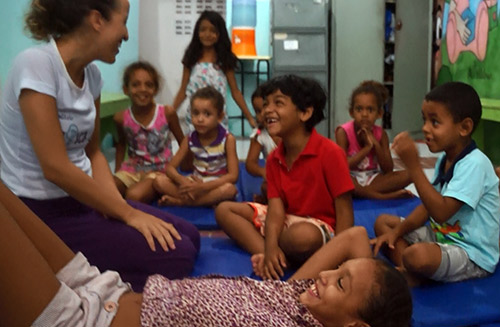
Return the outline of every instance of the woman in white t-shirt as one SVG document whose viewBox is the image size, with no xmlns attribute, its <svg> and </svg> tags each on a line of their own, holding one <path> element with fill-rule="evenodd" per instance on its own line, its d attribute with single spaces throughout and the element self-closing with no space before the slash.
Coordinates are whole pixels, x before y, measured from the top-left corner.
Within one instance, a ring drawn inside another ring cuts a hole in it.
<svg viewBox="0 0 500 327">
<path fill-rule="evenodd" d="M 26 25 L 34 39 L 48 41 L 43 45 L 27 49 L 17 56 L 5 84 L 0 113 L 0 155 L 2 159 L 0 174 L 2 181 L 53 229 L 74 251 L 81 251 L 102 270 L 112 269 L 120 272 L 125 281 L 131 282 L 134 289 L 142 289 L 147 276 L 153 273 L 160 273 L 173 278 L 181 277 L 190 273 L 199 248 L 199 233 L 193 225 L 148 206 L 125 201 L 116 188 L 108 164 L 99 147 L 99 115 L 102 80 L 94 59 L 113 64 L 122 42 L 128 39 L 127 20 L 129 8 L 128 0 L 34 0 L 26 17 Z"/>
</svg>

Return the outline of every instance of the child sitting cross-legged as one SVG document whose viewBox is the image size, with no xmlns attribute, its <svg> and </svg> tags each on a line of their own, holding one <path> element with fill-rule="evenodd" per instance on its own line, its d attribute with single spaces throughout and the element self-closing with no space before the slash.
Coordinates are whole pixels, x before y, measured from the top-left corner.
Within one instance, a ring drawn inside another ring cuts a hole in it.
<svg viewBox="0 0 500 327">
<path fill-rule="evenodd" d="M 158 204 L 169 205 L 184 205 L 195 206 L 212 205 L 224 200 L 232 199 L 236 196 L 237 190 L 235 186 L 238 176 L 238 160 L 236 152 L 236 142 L 234 136 L 227 131 L 221 124 L 223 117 L 224 100 L 221 94 L 213 87 L 207 86 L 196 91 L 191 98 L 191 117 L 195 130 L 188 135 L 182 142 L 178 151 L 174 156 L 166 169 L 166 175 L 160 175 L 156 177 L 153 183 L 154 188 L 161 196 Z M 182 176 L 176 169 L 183 161 L 192 158 L 194 173 L 190 176 Z"/>
<path fill-rule="evenodd" d="M 269 155 L 266 165 L 266 175 L 268 183 L 268 206 L 257 203 L 244 203 L 226 202 L 219 204 L 216 210 L 216 220 L 223 230 L 242 247 L 253 254 L 252 261 L 255 273 L 264 278 L 280 278 L 289 263 L 300 265 L 337 233 L 339 233 L 353 225 L 353 217 L 351 193 L 354 187 L 350 177 L 345 152 L 332 141 L 318 134 L 313 127 L 324 118 L 323 111 L 326 101 L 326 95 L 317 81 L 292 75 L 276 77 L 262 85 L 262 95 L 264 99 L 264 115 L 270 136 L 280 136 L 282 141 L 276 150 Z"/>
<path fill-rule="evenodd" d="M 348 114 L 354 119 L 337 127 L 335 133 L 335 137 L 338 144 L 346 152 L 351 173 L 355 187 L 354 195 L 358 197 L 381 199 L 389 199 L 410 196 L 409 192 L 403 189 L 410 183 L 408 173 L 404 171 L 393 171 L 394 166 L 389 147 L 389 140 L 387 134 L 381 126 L 376 125 L 376 120 L 382 117 L 384 104 L 388 96 L 388 91 L 383 85 L 375 81 L 364 81 L 352 91 Z"/>
<path fill-rule="evenodd" d="M 394 139 L 393 148 L 405 164 L 422 202 L 406 219 L 389 215 L 380 215 L 374 225 L 377 238 L 373 241 L 375 254 L 381 249 L 387 252 L 394 263 L 407 273 L 412 284 L 420 283 L 429 279 L 450 282 L 487 276 L 494 271 L 499 259 L 499 232 L 500 204 L 498 180 L 491 162 L 477 147 L 471 136 L 481 117 L 481 103 L 478 95 L 472 87 L 460 82 L 450 82 L 437 87 L 427 94 L 422 106 L 423 131 L 427 145 L 432 153 L 445 151 L 437 160 L 433 182 L 429 182 L 424 173 L 418 159 L 418 153 L 414 143 L 407 133 L 400 134 Z"/>
</svg>

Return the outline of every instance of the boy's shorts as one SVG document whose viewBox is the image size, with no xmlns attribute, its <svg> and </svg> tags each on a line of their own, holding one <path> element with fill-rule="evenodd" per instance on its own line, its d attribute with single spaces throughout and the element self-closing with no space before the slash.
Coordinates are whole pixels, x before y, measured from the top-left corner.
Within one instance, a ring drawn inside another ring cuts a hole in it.
<svg viewBox="0 0 500 327">
<path fill-rule="evenodd" d="M 159 175 L 162 173 L 158 172 L 150 172 L 146 173 L 142 172 L 137 172 L 133 173 L 121 170 L 117 171 L 114 175 L 128 188 L 137 183 L 145 179 L 154 179 Z"/>
<path fill-rule="evenodd" d="M 131 291 L 130 285 L 123 282 L 117 272 L 109 271 L 102 273 L 94 266 L 90 266 L 86 258 L 79 252 L 70 262 L 57 273 L 56 277 L 61 282 L 61 286 L 55 296 L 37 319 L 33 322 L 32 327 L 43 327 L 62 326 L 83 327 L 106 326 L 110 325 L 117 312 L 119 298 L 125 293 Z"/>
<path fill-rule="evenodd" d="M 375 178 L 379 175 L 380 171 L 378 170 L 370 170 L 366 171 L 352 171 L 350 172 L 351 176 L 352 177 L 356 179 L 358 183 L 359 184 L 363 187 L 371 184 Z"/>
<path fill-rule="evenodd" d="M 322 236 L 323 244 L 325 244 L 334 237 L 334 230 L 330 225 L 325 222 L 321 220 L 316 218 L 302 217 L 290 214 L 286 214 L 285 221 L 285 227 L 289 227 L 294 224 L 304 222 L 312 224 L 318 228 Z M 267 213 L 267 207 L 269 206 L 254 202 L 247 202 L 248 205 L 253 208 L 254 212 L 253 219 L 252 219 L 255 226 L 260 232 L 262 236 L 265 236 L 265 224 Z"/>
<path fill-rule="evenodd" d="M 430 226 L 426 225 L 406 234 L 403 238 L 410 244 L 421 243 L 435 243 L 441 248 L 441 262 L 437 270 L 430 278 L 433 280 L 445 282 L 454 282 L 468 279 L 485 277 L 489 275 L 490 273 L 476 265 L 474 262 L 469 259 L 468 255 L 464 249 L 456 245 L 440 243 L 436 240 L 435 234 Z"/>
</svg>

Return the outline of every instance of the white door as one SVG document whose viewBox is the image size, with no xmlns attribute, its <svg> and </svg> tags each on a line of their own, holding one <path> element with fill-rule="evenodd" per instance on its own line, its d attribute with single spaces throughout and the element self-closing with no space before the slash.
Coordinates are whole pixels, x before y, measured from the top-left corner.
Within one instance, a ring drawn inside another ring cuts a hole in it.
<svg viewBox="0 0 500 327">
<path fill-rule="evenodd" d="M 398 133 L 402 131 L 408 131 L 415 137 L 421 137 L 422 120 L 421 115 L 421 105 L 425 95 L 430 89 L 431 73 L 432 11 L 432 0 L 396 0 L 396 7 L 395 59 L 394 66 L 394 94 L 392 116 L 392 129 L 390 133 L 391 140 Z"/>
</svg>

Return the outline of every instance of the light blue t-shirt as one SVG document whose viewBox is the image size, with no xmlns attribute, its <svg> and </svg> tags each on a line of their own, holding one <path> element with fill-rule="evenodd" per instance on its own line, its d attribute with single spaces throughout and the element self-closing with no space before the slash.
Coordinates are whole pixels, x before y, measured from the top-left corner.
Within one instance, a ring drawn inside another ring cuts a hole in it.
<svg viewBox="0 0 500 327">
<path fill-rule="evenodd" d="M 457 245 L 465 250 L 472 261 L 486 271 L 493 272 L 499 259 L 500 208 L 499 181 L 494 171 L 493 165 L 485 154 L 476 148 L 456 162 L 454 168 L 450 167 L 447 173 L 449 181 L 444 181 L 442 186 L 438 183 L 440 167 L 445 157 L 445 153 L 438 159 L 435 168 L 435 175 L 434 187 L 445 197 L 451 197 L 464 203 L 463 207 L 443 224 L 437 224 L 431 217 L 431 225 L 435 233 L 438 242 Z"/>
</svg>

